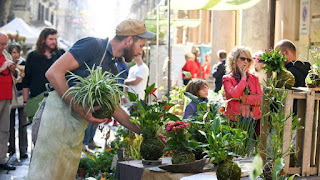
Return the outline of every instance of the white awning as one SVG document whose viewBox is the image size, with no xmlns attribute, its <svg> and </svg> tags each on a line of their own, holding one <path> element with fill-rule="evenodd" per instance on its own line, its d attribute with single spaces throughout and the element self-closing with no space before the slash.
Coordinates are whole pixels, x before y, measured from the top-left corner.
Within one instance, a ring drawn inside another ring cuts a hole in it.
<svg viewBox="0 0 320 180">
<path fill-rule="evenodd" d="M 245 9 L 250 8 L 257 4 L 261 0 L 171 0 L 171 4 L 170 5 L 172 10 L 234 10 Z"/>
</svg>

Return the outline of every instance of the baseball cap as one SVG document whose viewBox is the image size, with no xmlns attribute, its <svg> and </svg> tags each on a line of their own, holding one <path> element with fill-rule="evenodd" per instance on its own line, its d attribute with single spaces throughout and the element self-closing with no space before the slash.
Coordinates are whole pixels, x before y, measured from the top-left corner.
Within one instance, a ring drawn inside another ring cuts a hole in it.
<svg viewBox="0 0 320 180">
<path fill-rule="evenodd" d="M 116 35 L 121 36 L 133 36 L 135 35 L 139 37 L 148 39 L 153 38 L 156 34 L 152 32 L 146 30 L 146 28 L 144 22 L 140 20 L 130 19 L 129 19 L 121 22 L 116 28 Z"/>
</svg>

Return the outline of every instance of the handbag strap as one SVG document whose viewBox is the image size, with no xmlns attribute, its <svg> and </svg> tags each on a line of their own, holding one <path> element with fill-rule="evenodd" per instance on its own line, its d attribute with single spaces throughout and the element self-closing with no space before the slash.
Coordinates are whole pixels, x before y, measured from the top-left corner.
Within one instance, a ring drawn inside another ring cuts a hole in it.
<svg viewBox="0 0 320 180">
<path fill-rule="evenodd" d="M 105 57 L 108 47 L 110 43 L 109 38 L 107 38 L 108 41 L 103 55 L 101 61 L 100 59 L 100 63 L 99 65 L 100 67 Z"/>
</svg>

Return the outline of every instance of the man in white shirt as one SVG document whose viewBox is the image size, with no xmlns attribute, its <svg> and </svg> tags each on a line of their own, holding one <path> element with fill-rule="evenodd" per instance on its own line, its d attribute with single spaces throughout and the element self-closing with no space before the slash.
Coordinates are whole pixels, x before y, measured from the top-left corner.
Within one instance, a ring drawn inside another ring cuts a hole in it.
<svg viewBox="0 0 320 180">
<path fill-rule="evenodd" d="M 135 61 L 136 65 L 135 65 L 129 69 L 129 73 L 127 78 L 124 82 L 124 84 L 128 86 L 128 91 L 131 92 L 138 94 L 139 98 L 143 100 L 144 100 L 145 94 L 144 90 L 146 89 L 148 77 L 149 75 L 149 69 L 147 65 L 143 62 L 143 60 L 144 52 L 143 54 L 138 56 L 133 59 Z"/>
</svg>

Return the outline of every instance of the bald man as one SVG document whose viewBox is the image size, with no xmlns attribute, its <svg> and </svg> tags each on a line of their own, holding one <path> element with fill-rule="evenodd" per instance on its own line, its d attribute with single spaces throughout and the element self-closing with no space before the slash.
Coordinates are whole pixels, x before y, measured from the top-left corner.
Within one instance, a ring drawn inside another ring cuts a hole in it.
<svg viewBox="0 0 320 180">
<path fill-rule="evenodd" d="M 5 48 L 6 48 L 8 42 L 8 38 L 6 34 L 0 32 L 0 87 L 1 85 L 0 92 L 0 168 L 6 170 L 15 170 L 15 167 L 12 166 L 7 164 L 6 155 L 7 157 L 9 135 L 10 119 L 10 109 L 11 101 L 13 96 L 12 91 L 12 84 L 13 82 L 11 73 L 14 73 L 16 67 L 15 63 L 11 61 L 9 57 L 10 55 L 6 52 Z"/>
</svg>

